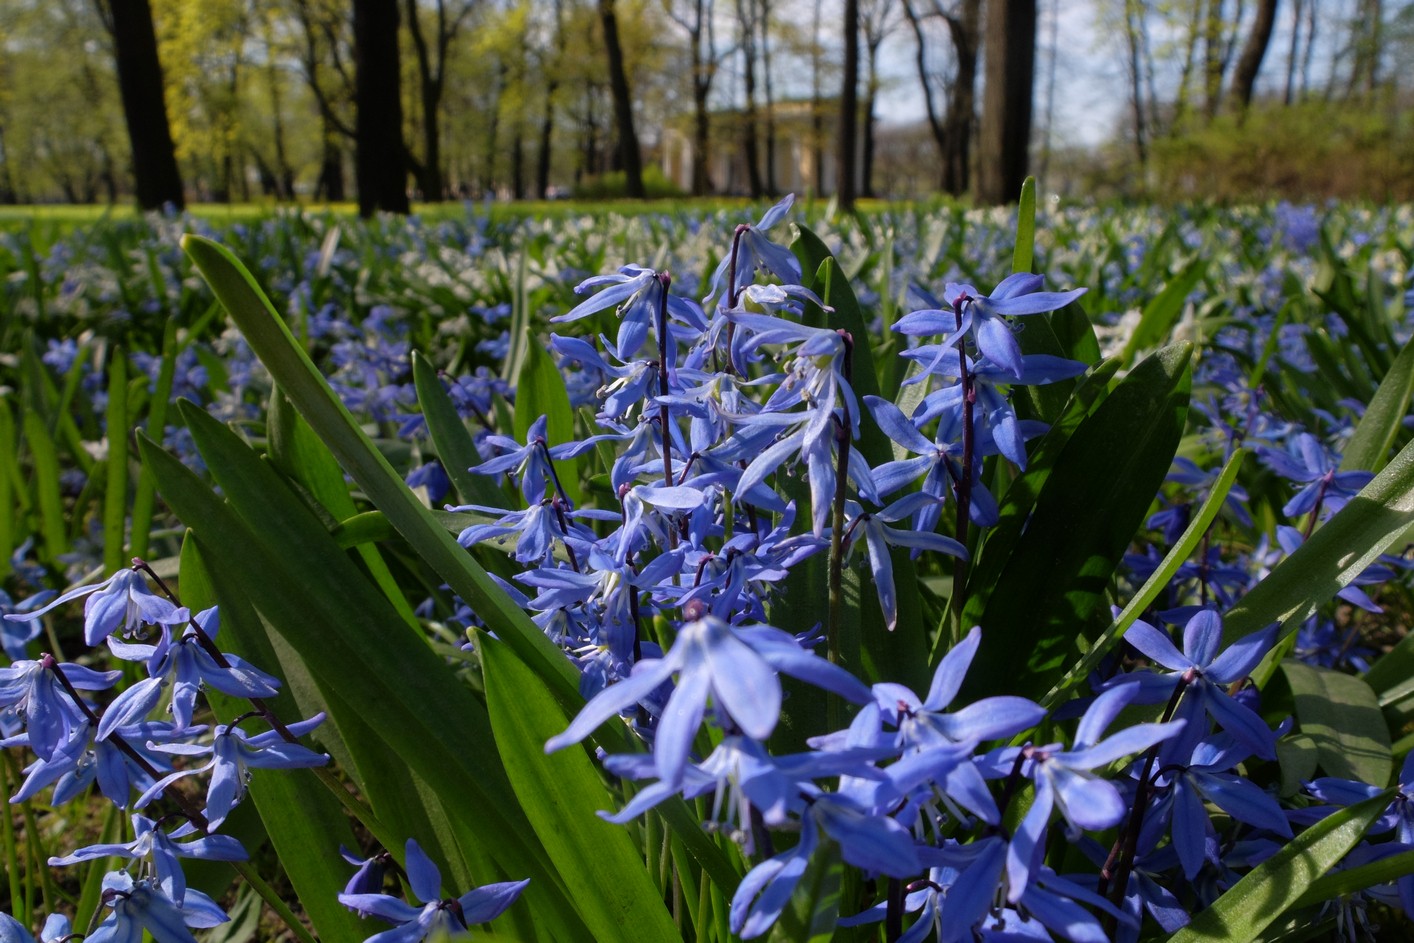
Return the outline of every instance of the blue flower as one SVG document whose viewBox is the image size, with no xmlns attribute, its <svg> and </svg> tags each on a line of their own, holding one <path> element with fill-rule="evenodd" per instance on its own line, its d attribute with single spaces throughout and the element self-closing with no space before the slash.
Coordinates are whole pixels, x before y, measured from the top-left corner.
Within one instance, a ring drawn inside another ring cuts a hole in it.
<svg viewBox="0 0 1414 943">
<path fill-rule="evenodd" d="M 163 626 L 161 641 L 154 645 L 127 643 L 110 638 L 109 646 L 119 658 L 146 661 L 150 677 L 131 686 L 116 698 L 105 711 L 96 736 L 106 739 L 116 728 L 142 721 L 156 707 L 168 685 L 173 688 L 170 708 L 178 732 L 191 724 L 197 696 L 203 684 L 230 696 L 250 699 L 274 697 L 278 692 L 279 680 L 234 655 L 223 652 L 226 666 L 219 665 L 201 641 L 194 626 L 173 643 L 171 628 Z M 199 615 L 194 625 L 199 625 L 208 639 L 213 642 L 219 632 L 219 611 L 213 606 Z"/>
<path fill-rule="evenodd" d="M 39 609 L 24 613 L 9 613 L 4 616 L 6 620 L 18 622 L 33 620 L 62 604 L 86 596 L 84 628 L 84 640 L 90 646 L 96 646 L 106 637 L 117 630 L 129 635 L 142 625 L 180 625 L 188 620 L 189 612 L 151 591 L 142 575 L 134 569 L 121 569 L 108 579 L 96 584 L 80 586 L 67 591 Z"/>
<path fill-rule="evenodd" d="M 471 925 L 490 922 L 513 904 L 528 884 L 529 880 L 493 884 L 474 889 L 456 898 L 441 898 L 441 872 L 412 838 L 406 844 L 405 871 L 412 894 L 425 903 L 419 908 L 390 895 L 374 893 L 341 893 L 338 901 L 356 912 L 376 916 L 398 926 L 369 937 L 365 943 L 411 943 L 442 934 L 457 934 L 468 930 Z"/>
<path fill-rule="evenodd" d="M 783 220 L 793 204 L 794 194 L 789 194 L 769 209 L 754 226 L 744 224 L 738 227 L 740 237 L 737 246 L 734 284 L 725 287 L 726 297 L 744 288 L 753 281 L 758 270 L 765 270 L 787 284 L 798 284 L 802 276 L 800 263 L 788 249 L 770 241 L 764 234 Z M 728 299 L 718 294 L 732 261 L 732 254 L 728 253 L 722 259 L 713 274 L 708 295 L 703 304 L 708 306 L 715 297 L 720 302 Z"/>
<path fill-rule="evenodd" d="M 696 303 L 668 292 L 670 281 L 667 275 L 638 265 L 629 265 L 621 268 L 618 274 L 590 277 L 574 288 L 577 295 L 605 285 L 612 286 L 584 301 L 568 312 L 550 319 L 552 323 L 572 321 L 616 305 L 621 321 L 615 345 L 619 357 L 624 360 L 632 359 L 642 347 L 649 334 L 651 325 L 656 327 L 660 306 L 666 305 L 666 311 L 677 321 L 689 326 L 693 335 L 704 331 L 707 326 L 704 315 Z M 659 342 L 670 355 L 676 351 L 676 345 L 671 336 L 674 332 L 670 329 L 670 338 L 659 338 Z"/>
<path fill-rule="evenodd" d="M 210 928 L 227 921 L 229 917 L 206 895 L 194 889 L 189 889 L 183 902 L 174 902 L 154 878 L 133 879 L 126 871 L 108 873 L 103 879 L 102 902 L 113 910 L 95 932 L 86 937 L 86 943 L 142 943 L 145 930 L 158 943 L 198 943 L 187 927 Z"/>
<path fill-rule="evenodd" d="M 0 669 L 0 708 L 13 710 L 23 721 L 29 734 L 31 748 L 42 760 L 52 759 L 57 751 L 86 721 L 83 711 L 74 701 L 60 678 L 60 674 L 76 690 L 103 690 L 112 686 L 123 673 L 117 670 L 98 672 L 73 663 L 58 663 L 52 656 L 45 654 L 37 661 L 21 661 Z"/>
<path fill-rule="evenodd" d="M 1205 608 L 1192 616 L 1184 627 L 1182 653 L 1176 648 L 1165 633 L 1142 621 L 1136 621 L 1124 635 L 1126 642 L 1169 672 L 1140 671 L 1118 676 L 1110 682 L 1110 686 L 1137 685 L 1140 691 L 1139 703 L 1156 703 L 1172 697 L 1178 687 L 1185 687 L 1174 716 L 1189 722 L 1182 736 L 1170 742 L 1159 759 L 1165 764 L 1186 763 L 1208 728 L 1200 721 L 1205 713 L 1262 759 L 1275 759 L 1275 736 L 1259 716 L 1227 693 L 1227 687 L 1243 682 L 1275 642 L 1278 625 L 1244 637 L 1220 653 L 1222 624 L 1219 614 Z"/>
<path fill-rule="evenodd" d="M 607 688 L 590 700 L 563 733 L 548 740 L 545 747 L 547 753 L 583 740 L 607 720 L 633 708 L 676 673 L 679 678 L 658 722 L 654 750 L 659 778 L 675 789 L 682 783 L 693 739 L 703 718 L 709 695 L 718 710 L 749 736 L 764 741 L 774 729 L 779 716 L 782 694 L 778 671 L 822 687 L 858 704 L 870 699 L 869 689 L 846 671 L 802 648 L 790 634 L 768 626 L 736 628 L 711 615 L 682 626 L 672 647 L 662 659 L 645 659 L 637 664 L 629 678 Z"/>
<path fill-rule="evenodd" d="M 1004 317 L 1036 314 L 1056 311 L 1080 297 L 1087 289 L 1081 288 L 1066 292 L 1041 292 L 1042 276 L 1017 272 L 1001 281 L 990 295 L 984 295 L 971 285 L 950 283 L 945 288 L 944 301 L 950 308 L 915 311 L 899 319 L 892 329 L 906 335 L 948 335 L 942 345 L 953 346 L 965 335 L 971 333 L 979 351 L 1014 377 L 1020 378 L 1024 369 L 1020 347 Z"/>
<path fill-rule="evenodd" d="M 136 812 L 131 818 L 135 837 L 128 843 L 103 843 L 86 846 L 64 856 L 50 857 L 49 866 L 56 867 L 112 856 L 139 860 L 145 868 L 150 868 L 165 895 L 180 906 L 187 892 L 185 877 L 179 862 L 178 857 L 219 861 L 244 861 L 249 857 L 238 839 L 223 835 L 208 835 L 182 842 L 173 841 L 173 837 L 185 837 L 193 832 L 189 824 L 170 834 L 161 831 L 155 822 Z"/>
<path fill-rule="evenodd" d="M 1004 750 L 997 756 L 998 764 L 1012 763 L 1018 754 L 1024 759 L 1023 771 L 1035 781 L 1035 797 L 1007 848 L 1008 900 L 1013 903 L 1019 901 L 1044 852 L 1044 839 L 1053 808 L 1059 808 L 1075 835 L 1081 830 L 1102 830 L 1118 824 L 1129 808 L 1113 783 L 1096 776 L 1093 771 L 1148 748 L 1179 733 L 1185 725 L 1183 721 L 1139 724 L 1122 730 L 1101 741 L 1101 735 L 1138 692 L 1131 686 L 1122 686 L 1104 692 L 1096 698 L 1079 722 L 1071 749 L 1055 744 L 1042 747 L 1029 746 Z"/>
<path fill-rule="evenodd" d="M 184 777 L 209 772 L 210 776 L 205 812 L 212 828 L 217 827 L 244 796 L 249 776 L 248 770 L 253 768 L 272 769 L 306 768 L 326 764 L 330 756 L 315 752 L 299 744 L 286 741 L 274 729 L 250 737 L 237 726 L 221 724 L 215 727 L 212 743 L 204 746 L 185 744 L 149 744 L 150 748 L 171 754 L 190 756 L 210 755 L 211 759 L 202 766 L 180 770 L 163 777 L 146 790 L 133 806 L 141 809 L 169 785 Z M 307 720 L 288 725 L 289 733 L 301 737 L 324 721 L 321 713 Z"/>
</svg>

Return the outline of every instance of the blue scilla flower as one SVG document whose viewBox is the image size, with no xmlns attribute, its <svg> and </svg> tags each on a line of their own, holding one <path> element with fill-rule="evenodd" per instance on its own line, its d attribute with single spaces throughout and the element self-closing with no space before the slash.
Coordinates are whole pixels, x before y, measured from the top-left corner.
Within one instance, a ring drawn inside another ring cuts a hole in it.
<svg viewBox="0 0 1414 943">
<path fill-rule="evenodd" d="M 146 877 L 135 879 L 124 870 L 106 874 L 102 882 L 102 902 L 113 910 L 92 934 L 86 937 L 86 943 L 142 943 L 147 932 L 158 943 L 198 943 L 188 928 L 204 929 L 216 926 L 230 919 L 210 897 L 194 889 L 188 889 L 183 900 L 179 902 L 172 899 L 155 878 Z"/>
<path fill-rule="evenodd" d="M 1265 447 L 1258 450 L 1260 457 L 1276 474 L 1304 486 L 1281 509 L 1289 517 L 1296 517 L 1322 509 L 1334 514 L 1374 477 L 1369 471 L 1340 471 L 1338 458 L 1314 436 L 1308 433 L 1300 433 L 1292 438 L 1284 451 Z"/>
<path fill-rule="evenodd" d="M 412 894 L 424 904 L 418 907 L 390 895 L 378 893 L 341 893 L 338 901 L 356 912 L 375 916 L 397 926 L 369 937 L 364 943 L 416 943 L 429 937 L 439 939 L 464 932 L 472 925 L 489 922 L 511 906 L 529 883 L 529 879 L 486 885 L 454 898 L 442 898 L 440 871 L 414 839 L 408 839 L 405 850 L 405 871 Z"/>
<path fill-rule="evenodd" d="M 616 308 L 620 316 L 620 325 L 615 345 L 619 357 L 624 360 L 634 359 L 646 341 L 652 328 L 655 332 L 661 307 L 665 307 L 667 315 L 678 324 L 669 325 L 669 338 L 659 338 L 659 343 L 670 357 L 676 350 L 676 340 L 680 338 L 689 340 L 708 328 L 705 316 L 695 302 L 668 292 L 671 281 L 667 274 L 637 265 L 628 265 L 620 269 L 619 273 L 592 277 L 576 286 L 575 293 L 583 294 L 593 289 L 609 286 L 566 313 L 551 318 L 552 323 L 573 321 L 612 307 Z"/>
<path fill-rule="evenodd" d="M 72 663 L 60 663 L 46 653 L 38 661 L 24 660 L 0 669 L 0 709 L 11 712 L 25 724 L 31 748 L 40 759 L 49 760 L 86 722 L 84 711 L 74 700 L 68 690 L 104 690 L 111 687 L 123 673 L 117 670 L 100 672 Z"/>
<path fill-rule="evenodd" d="M 162 831 L 157 823 L 136 812 L 131 819 L 134 831 L 134 839 L 126 843 L 100 843 L 81 848 L 67 855 L 49 858 L 50 867 L 59 867 L 111 856 L 138 860 L 145 871 L 152 874 L 165 895 L 179 905 L 184 901 L 187 890 L 186 880 L 178 858 L 187 858 L 217 861 L 244 861 L 249 857 L 238 839 L 224 835 L 205 835 L 185 841 L 173 840 L 191 835 L 194 830 L 191 825 L 184 825 L 170 834 Z"/>
<path fill-rule="evenodd" d="M 179 743 L 149 744 L 150 748 L 169 754 L 188 756 L 210 756 L 210 760 L 202 766 L 179 770 L 163 777 L 146 790 L 133 805 L 141 809 L 171 784 L 188 776 L 209 773 L 211 777 L 207 792 L 205 814 L 212 828 L 218 826 L 244 796 L 249 778 L 249 769 L 282 769 L 315 767 L 328 763 L 329 756 L 285 740 L 274 730 L 251 736 L 236 726 L 221 724 L 214 727 L 212 743 L 205 745 Z M 321 713 L 307 720 L 288 725 L 287 729 L 294 737 L 303 736 L 324 721 L 325 715 Z"/>
<path fill-rule="evenodd" d="M 1397 792 L 1390 804 L 1371 828 L 1370 833 L 1376 835 L 1391 832 L 1396 843 L 1406 850 L 1414 844 L 1414 752 L 1405 758 L 1398 775 Z M 1307 783 L 1306 788 L 1311 795 L 1328 805 L 1302 810 L 1302 820 L 1315 820 L 1334 811 L 1338 807 L 1348 806 L 1381 794 L 1385 790 L 1381 785 L 1323 776 Z M 1401 904 L 1407 914 L 1414 914 L 1414 874 L 1398 878 L 1397 885 Z"/>
<path fill-rule="evenodd" d="M 682 626 L 671 649 L 660 659 L 644 659 L 635 666 L 631 677 L 607 688 L 590 700 L 564 732 L 548 740 L 545 747 L 547 753 L 580 741 L 612 717 L 628 711 L 675 674 L 678 680 L 657 726 L 654 753 L 659 778 L 675 789 L 683 780 L 693 739 L 703 718 L 710 695 L 719 713 L 729 718 L 743 733 L 760 741 L 770 737 L 779 717 L 782 695 L 779 671 L 861 704 L 871 699 L 868 687 L 846 671 L 801 647 L 792 635 L 770 626 L 735 627 L 711 615 Z"/>
<path fill-rule="evenodd" d="M 822 836 L 832 839 L 839 845 L 843 861 L 864 870 L 900 878 L 917 874 L 919 867 L 918 854 L 910 833 L 890 817 L 872 814 L 845 797 L 809 790 L 806 810 L 802 817 L 800 840 L 793 848 L 760 863 L 745 875 L 732 898 L 729 915 L 731 930 L 747 940 L 765 934 L 780 916 L 808 867 L 810 858 L 820 846 Z"/>
<path fill-rule="evenodd" d="M 46 920 L 37 943 L 56 943 L 70 938 L 72 931 L 69 919 L 61 914 L 51 914 Z M 8 914 L 0 913 L 0 943 L 36 943 L 35 939 L 24 926 Z"/>
<path fill-rule="evenodd" d="M 12 662 L 27 659 L 27 644 L 38 637 L 42 630 L 42 625 L 37 619 L 21 621 L 5 618 L 0 620 L 0 643 L 5 653 Z M 46 590 L 32 596 L 17 604 L 4 589 L 0 587 L 0 615 L 7 616 L 11 614 L 24 615 L 43 606 L 57 595 L 53 590 Z"/>
<path fill-rule="evenodd" d="M 1156 806 L 1146 816 L 1140 839 L 1140 848 L 1153 848 L 1166 827 L 1185 877 L 1192 881 L 1217 845 L 1216 834 L 1206 808 L 1209 802 L 1226 812 L 1233 820 L 1290 839 L 1292 832 L 1286 816 L 1273 796 L 1234 771 L 1239 763 L 1250 755 L 1250 749 L 1229 735 L 1220 734 L 1197 745 L 1187 765 L 1168 767 L 1163 777 L 1168 782 Z"/>
<path fill-rule="evenodd" d="M 731 295 L 752 283 L 758 271 L 765 271 L 787 284 L 798 284 L 802 276 L 801 264 L 788 249 L 771 241 L 763 234 L 777 225 L 783 220 L 793 204 L 794 194 L 789 194 L 767 210 L 754 225 L 742 225 L 738 227 L 739 236 L 735 252 L 735 279 L 732 285 L 722 285 L 733 260 L 733 252 L 724 256 L 712 276 L 708 295 L 704 302 L 704 306 L 711 306 L 714 298 L 719 303 L 726 301 Z"/>
<path fill-rule="evenodd" d="M 109 646 L 119 658 L 145 662 L 150 677 L 129 687 L 112 702 L 105 711 L 97 733 L 100 739 L 106 738 L 118 727 L 139 722 L 156 708 L 166 688 L 172 687 L 170 710 L 179 731 L 191 724 L 197 696 L 203 684 L 234 697 L 250 699 L 274 697 L 278 692 L 279 680 L 234 655 L 222 652 L 225 665 L 219 664 L 201 640 L 195 628 L 188 628 L 174 641 L 169 627 L 164 626 L 158 644 L 126 643 L 110 638 Z M 215 640 L 220 629 L 219 610 L 214 606 L 201 613 L 194 622 L 211 642 Z"/>
<path fill-rule="evenodd" d="M 40 608 L 25 613 L 8 613 L 3 618 L 16 622 L 30 621 L 69 601 L 85 597 L 84 640 L 90 646 L 95 646 L 113 632 L 131 633 L 145 625 L 178 625 L 188 621 L 189 611 L 152 592 L 142 575 L 136 569 L 124 568 L 100 583 L 75 587 L 56 597 Z"/>
<path fill-rule="evenodd" d="M 1045 850 L 1045 837 L 1053 809 L 1059 809 L 1074 835 L 1083 830 L 1103 830 L 1119 823 L 1129 808 L 1116 786 L 1093 772 L 1177 735 L 1185 725 L 1184 720 L 1141 724 L 1123 729 L 1103 740 L 1102 735 L 1124 708 L 1133 701 L 1138 691 L 1128 686 L 1107 690 L 1094 700 L 1079 722 L 1072 746 L 1068 750 L 1059 744 L 1002 749 L 990 758 L 997 768 L 1013 767 L 1018 757 L 1022 760 L 1021 771 L 1035 782 L 1035 794 L 1031 805 L 1014 833 L 1006 855 L 1009 902 L 1019 902 L 1032 875 L 1036 873 Z"/>
<path fill-rule="evenodd" d="M 1025 273 L 1017 273 L 1005 278 L 988 296 L 968 284 L 948 283 L 943 294 L 946 306 L 912 312 L 896 321 L 893 330 L 911 336 L 946 335 L 943 346 L 954 346 L 965 336 L 970 334 L 979 350 L 1011 376 L 1020 379 L 1024 369 L 1020 347 L 1005 317 L 1054 312 L 1085 294 L 1085 288 L 1062 292 L 1041 292 L 1042 276 Z"/>
<path fill-rule="evenodd" d="M 1188 719 L 1188 726 L 1181 737 L 1169 742 L 1160 758 L 1164 764 L 1188 762 L 1196 745 L 1209 733 L 1204 714 L 1263 759 L 1275 759 L 1275 736 L 1259 716 L 1229 695 L 1226 688 L 1244 681 L 1274 643 L 1279 626 L 1274 625 L 1240 639 L 1222 651 L 1222 618 L 1210 609 L 1201 609 L 1184 624 L 1182 652 L 1170 640 L 1167 634 L 1142 621 L 1136 621 L 1124 635 L 1127 643 L 1167 671 L 1139 671 L 1121 675 L 1109 682 L 1109 686 L 1138 686 L 1137 703 L 1158 703 L 1179 695 L 1174 717 Z"/>
</svg>

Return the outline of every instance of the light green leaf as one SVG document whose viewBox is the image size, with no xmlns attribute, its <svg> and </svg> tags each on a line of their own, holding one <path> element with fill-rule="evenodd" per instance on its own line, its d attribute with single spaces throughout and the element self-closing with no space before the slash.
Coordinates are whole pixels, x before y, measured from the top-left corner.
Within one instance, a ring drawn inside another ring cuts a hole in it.
<svg viewBox="0 0 1414 943">
<path fill-rule="evenodd" d="M 1225 639 L 1229 644 L 1274 622 L 1283 623 L 1289 632 L 1334 597 L 1383 554 L 1402 541 L 1406 530 L 1414 523 L 1414 442 L 1406 447 L 1354 498 L 1327 522 L 1224 615 Z"/>
<path fill-rule="evenodd" d="M 504 646 L 483 634 L 478 640 L 492 728 L 508 775 L 532 828 L 565 880 L 571 899 L 578 902 L 579 914 L 598 941 L 652 941 L 681 939 L 626 828 L 606 822 L 595 813 L 617 805 L 581 746 L 574 746 L 546 755 L 544 742 L 567 728 L 570 719 L 542 682 Z"/>
<path fill-rule="evenodd" d="M 1345 449 L 1340 467 L 1342 471 L 1359 470 L 1378 472 L 1384 467 L 1388 460 L 1390 450 L 1402 431 L 1414 392 L 1414 337 L 1403 347 L 1367 407 Z"/>
<path fill-rule="evenodd" d="M 1248 943 L 1302 899 L 1307 890 L 1353 848 L 1389 804 L 1393 791 L 1388 791 L 1340 811 L 1315 824 L 1282 847 L 1277 853 L 1247 874 L 1211 905 L 1197 912 L 1189 925 L 1171 936 L 1168 943 Z"/>
<path fill-rule="evenodd" d="M 1361 678 L 1287 659 L 1280 665 L 1290 686 L 1301 731 L 1315 742 L 1320 766 L 1329 776 L 1378 785 L 1388 783 L 1393 764 L 1389 733 L 1374 692 Z"/>
<path fill-rule="evenodd" d="M 1033 265 L 1036 201 L 1036 182 L 1034 177 L 1029 176 L 1023 181 L 1018 208 L 1017 234 L 1014 247 L 1012 273 L 1031 273 Z"/>
</svg>

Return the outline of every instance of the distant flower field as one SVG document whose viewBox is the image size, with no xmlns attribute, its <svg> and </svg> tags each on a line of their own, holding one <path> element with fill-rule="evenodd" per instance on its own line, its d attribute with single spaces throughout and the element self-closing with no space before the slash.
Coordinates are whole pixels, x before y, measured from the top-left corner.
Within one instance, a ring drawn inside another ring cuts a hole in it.
<svg viewBox="0 0 1414 943">
<path fill-rule="evenodd" d="M 1414 531 L 1414 212 L 1408 207 L 1034 208 L 1005 212 L 917 206 L 833 218 L 800 206 L 517 217 L 473 206 L 445 218 L 371 221 L 286 211 L 218 225 L 192 216 L 0 226 L 0 621 L 9 667 L 0 668 L 7 887 L 0 939 L 181 940 L 248 921 L 245 938 L 416 940 L 493 921 L 517 939 L 879 939 L 1248 940 L 1315 925 L 1343 939 L 1401 938 L 1414 911 L 1414 642 L 1409 639 Z"/>
</svg>

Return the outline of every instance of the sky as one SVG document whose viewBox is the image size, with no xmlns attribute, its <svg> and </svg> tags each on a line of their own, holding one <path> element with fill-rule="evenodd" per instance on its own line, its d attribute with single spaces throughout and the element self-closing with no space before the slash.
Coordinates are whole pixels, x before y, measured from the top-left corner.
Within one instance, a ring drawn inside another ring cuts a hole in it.
<svg viewBox="0 0 1414 943">
<path fill-rule="evenodd" d="M 1053 146 L 1091 146 L 1110 139 L 1124 130 L 1129 117 L 1129 91 L 1123 33 L 1105 22 L 1104 9 L 1115 10 L 1119 0 L 1040 0 L 1037 42 L 1035 121 L 1038 135 L 1046 132 L 1048 71 L 1054 62 L 1055 76 L 1051 132 Z M 887 39 L 880 55 L 887 77 L 877 112 L 885 123 L 900 124 L 924 121 L 925 112 L 914 63 L 916 45 L 906 22 Z M 1312 0 L 1319 18 L 1318 35 L 1328 41 L 1318 44 L 1312 59 L 1310 81 L 1321 88 L 1334 62 L 1333 42 L 1343 32 L 1341 24 L 1354 14 L 1355 0 Z M 1275 29 L 1257 81 L 1257 92 L 1281 90 L 1285 81 L 1292 31 L 1292 3 L 1280 4 Z M 1154 80 L 1161 98 L 1171 94 L 1177 81 L 1176 59 L 1169 70 L 1159 69 Z M 1161 53 L 1166 43 L 1175 47 L 1180 38 L 1176 33 L 1163 34 L 1156 23 L 1150 44 Z M 1407 0 L 1385 0 L 1385 18 L 1387 22 L 1411 5 Z M 1239 41 L 1245 40 L 1254 4 L 1247 3 Z"/>
</svg>

